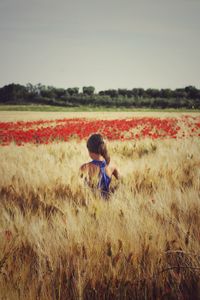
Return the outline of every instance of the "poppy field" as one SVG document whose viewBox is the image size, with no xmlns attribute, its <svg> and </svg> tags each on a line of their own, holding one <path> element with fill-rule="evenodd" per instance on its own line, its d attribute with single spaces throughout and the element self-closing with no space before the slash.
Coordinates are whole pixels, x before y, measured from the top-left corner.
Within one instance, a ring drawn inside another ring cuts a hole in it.
<svg viewBox="0 0 200 300">
<path fill-rule="evenodd" d="M 32 119 L 19 117 L 1 120 L 0 127 L 0 300 L 62 300 L 143 299 L 153 300 L 168 299 L 190 300 L 200 298 L 200 172 L 200 115 L 196 114 L 157 115 L 151 114 L 138 115 L 130 114 L 119 116 L 109 112 L 105 117 L 99 113 L 88 115 L 78 114 L 42 116 L 35 113 Z M 119 181 L 112 177 L 110 198 L 106 201 L 87 187 L 79 173 L 80 166 L 84 163 L 90 161 L 86 145 L 87 138 L 94 132 L 101 132 L 105 137 L 112 164 L 117 166 L 120 176 Z"/>
<path fill-rule="evenodd" d="M 84 118 L 78 118 L 50 120 L 42 120 L 23 122 L 25 121 L 11 122 L 0 122 L 0 145 L 5 146 L 13 142 L 17 145 L 20 146 L 26 143 L 43 144 L 47 144 L 56 141 L 68 141 L 73 138 L 80 140 L 87 139 L 92 133 L 99 132 L 109 140 L 117 140 L 124 141 L 147 138 L 156 139 L 164 139 L 168 138 L 179 139 L 185 137 L 200 137 L 200 117 L 198 116 L 194 117 L 185 115 L 180 118 L 164 118 L 142 117 L 125 119 L 103 120 L 97 120 L 93 119 L 91 120 Z"/>
</svg>

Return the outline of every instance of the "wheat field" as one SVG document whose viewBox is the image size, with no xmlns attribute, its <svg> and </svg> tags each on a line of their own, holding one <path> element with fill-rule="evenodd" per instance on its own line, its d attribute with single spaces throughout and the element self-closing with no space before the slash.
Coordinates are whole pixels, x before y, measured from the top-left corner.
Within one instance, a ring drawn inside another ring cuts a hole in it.
<svg viewBox="0 0 200 300">
<path fill-rule="evenodd" d="M 108 147 L 112 161 L 117 165 L 121 175 L 120 180 L 112 180 L 110 201 L 104 201 L 95 193 L 89 190 L 79 176 L 79 167 L 85 162 L 89 161 L 85 141 L 78 142 L 74 140 L 46 145 L 37 145 L 27 144 L 20 148 L 13 144 L 0 148 L 0 300 L 93 299 L 200 299 L 200 155 L 200 138 L 184 138 L 180 140 L 153 140 L 149 139 L 125 142 L 116 141 L 108 142 Z"/>
</svg>

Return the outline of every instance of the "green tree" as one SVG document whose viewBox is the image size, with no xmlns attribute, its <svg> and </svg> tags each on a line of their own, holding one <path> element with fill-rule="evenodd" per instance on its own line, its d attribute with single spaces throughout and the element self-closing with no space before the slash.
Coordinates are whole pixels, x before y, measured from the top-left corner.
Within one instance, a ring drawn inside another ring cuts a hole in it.
<svg viewBox="0 0 200 300">
<path fill-rule="evenodd" d="M 113 98 L 118 96 L 118 91 L 114 89 L 111 89 L 107 90 L 98 92 L 100 93 L 98 94 L 103 96 L 104 95 L 109 96 Z"/>
<path fill-rule="evenodd" d="M 123 96 L 123 97 L 127 96 L 127 89 L 118 89 L 118 95 Z"/>
<path fill-rule="evenodd" d="M 187 93 L 184 88 L 178 88 L 180 89 L 175 89 L 173 93 L 174 97 L 177 98 L 181 99 L 182 98 L 187 98 Z"/>
<path fill-rule="evenodd" d="M 69 88 L 66 90 L 67 94 L 69 94 L 71 96 L 80 94 L 79 93 L 79 88 L 77 87 L 72 87 L 74 88 Z"/>
<path fill-rule="evenodd" d="M 95 91 L 95 87 L 91 86 L 87 86 L 89 87 L 84 86 L 83 89 L 83 94 L 85 95 L 89 95 L 89 96 L 93 95 Z"/>
<path fill-rule="evenodd" d="M 157 89 L 153 89 L 149 88 L 151 89 L 147 89 L 145 92 L 147 96 L 147 97 L 152 98 L 158 98 L 160 93 L 159 94 L 159 90 Z"/>
<path fill-rule="evenodd" d="M 191 86 L 187 86 L 186 88 L 185 86 L 185 91 L 187 94 L 187 98 L 192 99 L 197 99 L 199 96 L 199 90 L 195 88 L 197 87 Z"/>
<path fill-rule="evenodd" d="M 161 89 L 160 92 L 160 97 L 163 98 L 169 99 L 173 97 L 173 91 L 170 89 Z"/>
<path fill-rule="evenodd" d="M 22 103 L 26 101 L 28 93 L 26 87 L 22 85 L 18 84 L 16 84 L 12 83 L 12 84 L 7 85 L 0 89 L 0 102 L 3 103 L 8 102 L 17 104 L 18 103 Z"/>
</svg>

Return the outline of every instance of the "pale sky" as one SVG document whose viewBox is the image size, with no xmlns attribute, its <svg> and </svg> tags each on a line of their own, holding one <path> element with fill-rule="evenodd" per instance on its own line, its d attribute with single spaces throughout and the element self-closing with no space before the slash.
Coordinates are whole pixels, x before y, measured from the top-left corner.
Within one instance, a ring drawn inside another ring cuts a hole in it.
<svg viewBox="0 0 200 300">
<path fill-rule="evenodd" d="M 39 83 L 66 88 L 75 86 L 79 87 L 93 85 L 98 90 L 113 88 L 127 88 L 131 89 L 135 87 L 152 88 L 176 88 L 194 85 L 200 89 L 200 0 L 0 0 L 0 87 L 11 82 L 25 84 L 30 82 L 34 84 Z"/>
</svg>

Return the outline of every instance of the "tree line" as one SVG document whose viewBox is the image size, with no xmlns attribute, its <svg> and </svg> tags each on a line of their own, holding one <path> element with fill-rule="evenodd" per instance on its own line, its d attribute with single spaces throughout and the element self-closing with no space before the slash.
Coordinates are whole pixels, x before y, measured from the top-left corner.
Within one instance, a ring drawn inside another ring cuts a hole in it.
<svg viewBox="0 0 200 300">
<path fill-rule="evenodd" d="M 58 88 L 51 86 L 47 86 L 40 84 L 33 85 L 30 83 L 23 85 L 13 83 L 4 86 L 0 88 L 0 104 L 42 104 L 62 106 L 82 106 L 86 105 L 95 106 L 116 107 L 155 108 L 184 108 L 195 109 L 200 108 L 200 90 L 193 86 L 188 86 L 184 88 L 170 89 L 155 89 L 151 88 L 147 89 L 140 88 L 126 89 L 111 89 L 99 91 L 97 94 L 95 91 L 95 87 L 91 86 L 84 86 L 81 91 L 78 87 L 62 88 Z"/>
</svg>

